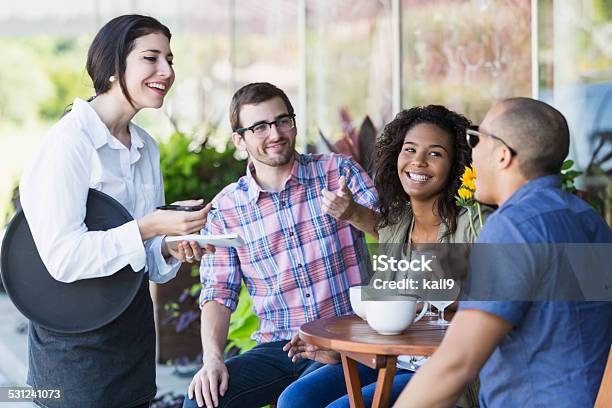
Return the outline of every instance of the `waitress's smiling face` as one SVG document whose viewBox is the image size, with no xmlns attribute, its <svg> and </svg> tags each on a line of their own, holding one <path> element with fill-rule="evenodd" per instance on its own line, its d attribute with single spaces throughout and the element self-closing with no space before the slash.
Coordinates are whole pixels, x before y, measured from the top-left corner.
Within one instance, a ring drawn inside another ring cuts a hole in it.
<svg viewBox="0 0 612 408">
<path fill-rule="evenodd" d="M 126 58 L 125 81 L 128 92 L 136 109 L 151 108 L 160 108 L 166 95 L 174 82 L 175 76 L 173 66 L 173 57 L 170 47 L 169 39 L 163 33 L 152 33 L 139 37 L 134 40 L 133 48 Z"/>
</svg>

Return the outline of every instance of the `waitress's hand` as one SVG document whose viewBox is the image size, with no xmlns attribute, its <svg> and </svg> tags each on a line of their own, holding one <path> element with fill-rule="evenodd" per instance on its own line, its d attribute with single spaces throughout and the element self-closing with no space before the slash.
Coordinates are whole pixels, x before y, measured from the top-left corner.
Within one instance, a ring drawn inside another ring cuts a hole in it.
<svg viewBox="0 0 612 408">
<path fill-rule="evenodd" d="M 186 262 L 191 263 L 200 261 L 204 253 L 215 253 L 215 247 L 207 243 L 202 249 L 196 241 L 183 241 L 174 249 L 166 245 L 169 254 L 181 262 Z M 185 201 L 178 201 L 171 204 L 188 206 L 201 205 L 204 200 L 187 200 Z M 200 211 L 204 211 L 204 220 L 202 226 L 206 223 L 207 216 L 212 207 L 211 202 Z M 200 228 L 190 233 L 197 233 L 202 229 Z M 182 212 L 180 211 L 169 211 L 172 212 Z M 183 236 L 187 234 L 179 234 Z"/>
<path fill-rule="evenodd" d="M 201 248 L 197 242 L 193 241 L 183 241 L 179 243 L 177 247 L 172 248 L 164 241 L 162 248 L 166 247 L 170 256 L 175 258 L 181 262 L 186 262 L 191 263 L 200 261 L 204 253 L 214 253 L 215 251 L 214 246 L 206 245 L 206 248 Z M 164 252 L 162 249 L 162 253 Z"/>
<path fill-rule="evenodd" d="M 164 241 L 162 245 L 162 252 L 165 257 L 171 256 L 182 262 L 186 262 L 191 263 L 200 261 L 204 253 L 215 253 L 215 247 L 208 244 L 202 249 L 196 241 L 182 241 L 176 247 L 172 248 Z M 207 216 L 212 207 L 211 202 L 201 210 L 192 212 L 186 211 L 158 210 L 154 213 L 163 213 L 183 213 L 183 217 L 180 217 L 184 223 L 182 233 L 179 225 L 179 231 L 170 230 L 170 233 L 166 232 L 165 235 L 186 235 L 199 232 L 203 227 L 206 222 Z M 191 200 L 177 201 L 172 203 L 173 205 L 194 206 L 203 204 L 203 200 Z"/>
<path fill-rule="evenodd" d="M 208 214 L 213 206 L 209 203 L 206 207 L 198 211 L 185 211 L 157 210 L 149 214 L 138 220 L 138 226 L 140 230 L 143 241 L 158 235 L 185 235 L 197 233 L 203 228 L 206 222 Z M 178 201 L 172 204 L 191 206 L 200 205 L 204 202 L 201 200 L 194 200 Z"/>
<path fill-rule="evenodd" d="M 157 210 L 151 214 L 155 217 L 159 227 L 162 231 L 160 235 L 185 235 L 199 233 L 206 223 L 208 214 L 212 208 L 212 204 L 208 203 L 203 209 L 196 211 Z M 178 201 L 171 203 L 174 205 L 191 206 L 202 205 L 204 201 L 202 199 L 198 200 L 190 200 Z"/>
</svg>

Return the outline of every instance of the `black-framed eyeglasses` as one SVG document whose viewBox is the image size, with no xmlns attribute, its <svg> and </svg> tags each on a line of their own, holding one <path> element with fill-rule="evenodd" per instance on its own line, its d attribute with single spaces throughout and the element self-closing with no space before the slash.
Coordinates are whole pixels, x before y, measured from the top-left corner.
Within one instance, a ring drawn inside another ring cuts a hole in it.
<svg viewBox="0 0 612 408">
<path fill-rule="evenodd" d="M 259 137 L 264 137 L 269 135 L 271 130 L 272 125 L 275 125 L 278 131 L 285 132 L 295 128 L 295 114 L 289 114 L 278 117 L 275 121 L 269 122 L 263 121 L 255 124 L 249 127 L 236 129 L 235 131 L 241 135 L 248 131 L 250 131 L 255 135 Z"/>
<path fill-rule="evenodd" d="M 511 147 L 502 139 L 492 134 L 483 132 L 479 130 L 479 125 L 472 125 L 467 128 L 466 133 L 466 140 L 469 147 L 473 149 L 480 142 L 480 137 L 484 136 L 486 137 L 490 137 L 500 142 L 510 151 L 511 155 L 517 155 L 517 152 Z"/>
</svg>

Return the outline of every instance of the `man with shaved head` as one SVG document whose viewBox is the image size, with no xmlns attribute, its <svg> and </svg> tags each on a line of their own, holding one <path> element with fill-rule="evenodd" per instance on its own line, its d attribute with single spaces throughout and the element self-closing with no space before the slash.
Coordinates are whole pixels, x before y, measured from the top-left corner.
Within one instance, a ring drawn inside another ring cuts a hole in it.
<svg viewBox="0 0 612 408">
<path fill-rule="evenodd" d="M 558 175 L 569 150 L 569 132 L 567 122 L 561 113 L 549 105 L 529 98 L 510 98 L 498 103 L 489 111 L 480 127 L 480 133 L 477 127 L 470 130 L 470 139 L 482 142 L 482 147 L 473 149 L 473 160 L 478 176 L 476 182 L 476 199 L 481 202 L 500 206 L 516 189 L 530 180 L 549 175 Z"/>
<path fill-rule="evenodd" d="M 554 297 L 557 291 L 545 298 L 537 298 L 534 293 L 546 293 L 552 281 L 561 283 L 553 289 L 570 285 L 557 275 L 564 267 L 553 268 L 549 257 L 545 263 L 532 261 L 546 251 L 537 248 L 587 243 L 607 247 L 612 241 L 611 227 L 586 203 L 561 189 L 559 172 L 569 149 L 569 132 L 567 122 L 561 113 L 545 103 L 527 98 L 510 98 L 495 104 L 486 115 L 481 125 L 470 128 L 466 136 L 473 153 L 473 163 L 476 170 L 476 198 L 481 202 L 498 206 L 480 233 L 470 260 L 471 268 L 467 286 L 488 285 L 489 296 L 462 302 L 438 350 L 411 380 L 397 401 L 397 407 L 425 407 L 454 406 L 467 384 L 480 374 L 480 404 L 484 407 L 546 406 L 563 407 L 593 407 L 612 341 L 612 302 L 571 301 Z M 494 248 L 503 255 L 499 258 L 478 259 L 477 248 Z M 436 393 L 430 391 L 435 383 Z"/>
</svg>

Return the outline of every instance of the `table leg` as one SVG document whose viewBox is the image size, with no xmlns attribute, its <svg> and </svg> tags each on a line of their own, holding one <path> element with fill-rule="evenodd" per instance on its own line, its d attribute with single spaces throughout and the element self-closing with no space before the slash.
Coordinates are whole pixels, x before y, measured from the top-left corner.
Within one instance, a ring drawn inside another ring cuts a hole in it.
<svg viewBox="0 0 612 408">
<path fill-rule="evenodd" d="M 365 408 L 362 393 L 359 375 L 358 376 L 357 362 L 343 354 L 341 354 L 341 358 L 342 362 L 345 380 L 351 408 Z"/>
<path fill-rule="evenodd" d="M 397 356 L 387 356 L 386 366 L 379 369 L 376 387 L 373 402 L 372 408 L 384 408 L 388 407 L 389 401 L 391 394 L 397 359 Z"/>
</svg>

